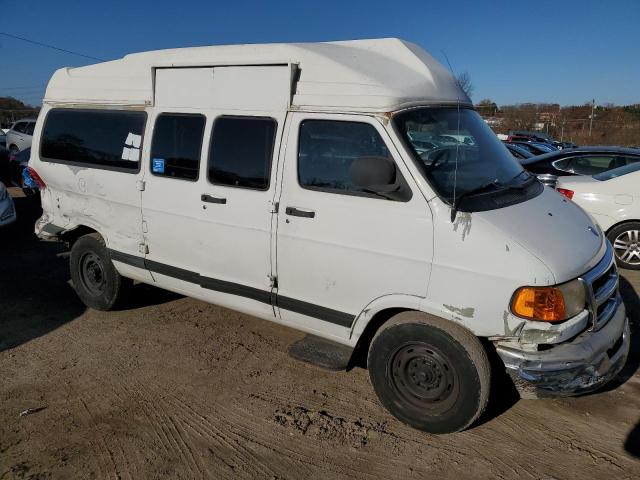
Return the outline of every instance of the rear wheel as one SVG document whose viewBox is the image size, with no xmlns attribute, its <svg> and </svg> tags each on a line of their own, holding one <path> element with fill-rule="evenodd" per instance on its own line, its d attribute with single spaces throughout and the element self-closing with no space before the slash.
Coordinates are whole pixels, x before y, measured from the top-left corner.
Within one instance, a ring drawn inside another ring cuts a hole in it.
<svg viewBox="0 0 640 480">
<path fill-rule="evenodd" d="M 74 287 L 78 295 L 85 305 L 96 310 L 110 310 L 123 300 L 132 284 L 131 280 L 121 276 L 115 268 L 109 256 L 103 238 L 97 234 L 89 234 L 79 238 L 72 247 L 70 259 L 70 272 Z"/>
<path fill-rule="evenodd" d="M 462 327 L 437 317 L 418 312 L 404 312 L 393 318 L 378 331 L 373 340 L 369 351 L 368 366 L 371 382 L 381 402 L 396 418 L 418 429 L 432 433 L 448 433 L 463 430 L 471 425 L 483 412 L 487 404 L 490 386 L 490 364 L 485 350 L 477 338 Z"/>
<path fill-rule="evenodd" d="M 9 148 L 10 153 L 15 154 L 19 152 L 19 148 L 16 145 L 12 144 Z"/>
<path fill-rule="evenodd" d="M 615 254 L 617 265 L 623 268 L 636 270 L 640 269 L 640 222 L 628 222 L 615 227 L 608 232 L 607 236 L 613 247 Z"/>
</svg>

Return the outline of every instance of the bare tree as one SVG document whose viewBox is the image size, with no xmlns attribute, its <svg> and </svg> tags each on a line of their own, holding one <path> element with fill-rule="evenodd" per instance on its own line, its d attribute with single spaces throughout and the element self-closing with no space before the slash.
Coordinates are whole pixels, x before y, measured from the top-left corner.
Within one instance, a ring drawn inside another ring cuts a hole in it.
<svg viewBox="0 0 640 480">
<path fill-rule="evenodd" d="M 470 99 L 472 95 L 474 90 L 469 73 L 466 71 L 459 73 L 456 77 L 456 83 Z"/>
</svg>

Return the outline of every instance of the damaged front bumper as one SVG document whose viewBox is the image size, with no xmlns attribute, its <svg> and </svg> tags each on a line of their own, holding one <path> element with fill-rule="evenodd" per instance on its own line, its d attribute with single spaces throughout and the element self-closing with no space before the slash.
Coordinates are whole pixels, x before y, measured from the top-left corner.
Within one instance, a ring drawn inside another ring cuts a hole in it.
<svg viewBox="0 0 640 480">
<path fill-rule="evenodd" d="M 555 396 L 568 396 L 577 395 L 598 389 L 615 377 L 623 367 L 628 355 L 630 343 L 630 330 L 625 308 L 618 293 L 616 300 L 616 311 L 606 325 L 597 331 L 587 330 L 571 341 L 554 345 L 544 351 L 528 351 L 517 348 L 517 344 L 510 345 L 498 343 L 496 347 L 497 352 L 502 359 L 522 398 L 535 398 Z"/>
</svg>

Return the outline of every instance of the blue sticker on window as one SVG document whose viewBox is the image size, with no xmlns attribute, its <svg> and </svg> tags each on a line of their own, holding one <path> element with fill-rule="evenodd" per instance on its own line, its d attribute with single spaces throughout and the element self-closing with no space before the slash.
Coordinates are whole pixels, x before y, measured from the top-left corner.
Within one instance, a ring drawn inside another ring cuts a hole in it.
<svg viewBox="0 0 640 480">
<path fill-rule="evenodd" d="M 154 158 L 152 161 L 152 172 L 155 173 L 164 173 L 165 169 L 165 160 L 161 158 Z"/>
</svg>

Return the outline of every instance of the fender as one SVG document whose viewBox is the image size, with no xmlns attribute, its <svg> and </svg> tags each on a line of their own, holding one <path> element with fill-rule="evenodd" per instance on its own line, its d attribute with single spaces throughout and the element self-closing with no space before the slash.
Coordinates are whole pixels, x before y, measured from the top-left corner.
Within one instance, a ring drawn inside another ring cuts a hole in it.
<svg viewBox="0 0 640 480">
<path fill-rule="evenodd" d="M 390 309 L 421 310 L 420 306 L 424 299 L 422 297 L 403 294 L 390 294 L 378 297 L 367 304 L 364 308 L 358 315 L 355 320 L 352 327 L 349 339 L 350 345 L 355 345 L 369 323 L 379 312 Z"/>
</svg>

